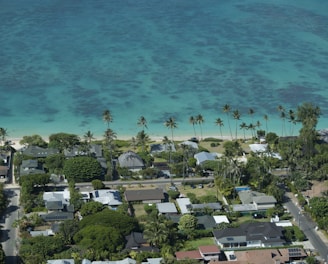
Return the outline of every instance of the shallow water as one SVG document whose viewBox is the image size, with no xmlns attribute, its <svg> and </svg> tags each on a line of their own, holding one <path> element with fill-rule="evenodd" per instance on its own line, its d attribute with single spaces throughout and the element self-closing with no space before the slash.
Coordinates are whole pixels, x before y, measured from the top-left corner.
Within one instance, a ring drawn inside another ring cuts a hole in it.
<svg viewBox="0 0 328 264">
<path fill-rule="evenodd" d="M 203 135 L 220 135 L 219 129 L 215 124 L 215 119 L 219 117 L 224 121 L 223 134 L 229 134 L 228 120 L 222 109 L 225 104 L 241 113 L 241 120 L 236 124 L 260 121 L 262 129 L 266 129 L 264 114 L 268 115 L 268 129 L 279 134 L 297 133 L 298 127 L 292 129 L 287 121 L 285 130 L 276 107 L 281 104 L 286 110 L 294 109 L 304 101 L 311 102 L 320 107 L 323 113 L 317 128 L 327 128 L 328 100 L 328 3 L 319 0 L 305 1 L 269 0 L 265 1 L 245 0 L 216 1 L 212 0 L 193 1 L 155 0 L 124 1 L 104 0 L 93 1 L 81 0 L 43 0 L 36 1 L 16 0 L 8 1 L 0 0 L 0 58 L 1 126 L 7 128 L 11 137 L 35 134 L 47 135 L 61 131 L 83 135 L 88 129 L 100 138 L 107 126 L 102 120 L 102 112 L 106 109 L 111 110 L 114 120 L 111 126 L 118 136 L 134 136 L 142 128 L 137 126 L 137 120 L 142 114 L 148 121 L 148 133 L 152 136 L 170 136 L 170 130 L 162 124 L 171 116 L 177 120 L 178 128 L 174 130 L 174 135 L 194 135 L 193 127 L 189 122 L 189 117 L 201 114 L 205 121 L 202 125 Z M 234 135 L 236 122 L 230 116 L 230 124 Z M 255 110 L 253 117 L 248 114 L 249 107 Z M 196 126 L 196 134 L 200 136 L 200 126 Z M 243 133 L 238 127 L 239 136 Z"/>
</svg>

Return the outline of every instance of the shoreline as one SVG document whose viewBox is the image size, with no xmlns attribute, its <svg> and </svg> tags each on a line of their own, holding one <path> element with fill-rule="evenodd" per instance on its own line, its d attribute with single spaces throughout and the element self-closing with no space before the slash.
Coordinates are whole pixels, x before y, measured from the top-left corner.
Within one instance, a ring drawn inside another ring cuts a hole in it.
<svg viewBox="0 0 328 264">
<path fill-rule="evenodd" d="M 18 150 L 24 147 L 24 145 L 20 144 L 20 141 L 24 138 L 22 137 L 8 137 L 7 140 L 11 142 L 11 146 L 17 150 Z M 224 140 L 231 140 L 235 138 L 230 136 L 224 135 L 220 136 L 216 135 L 206 135 L 201 138 L 205 139 L 208 138 L 212 138 Z M 173 137 L 174 141 L 186 141 L 196 136 L 185 135 L 178 135 Z M 149 135 L 150 141 L 153 142 L 162 142 L 164 137 L 164 136 L 153 135 Z M 116 140 L 131 140 L 133 136 L 130 136 L 125 135 L 121 136 L 117 136 Z M 45 136 L 40 135 L 48 144 L 49 142 L 49 136 Z M 100 137 L 95 137 L 93 141 L 97 141 L 102 140 L 104 139 Z M 201 140 L 200 139 L 199 135 L 195 137 L 199 140 Z M 83 139 L 83 136 L 77 136 L 81 139 Z M 244 138 L 239 136 L 238 139 Z M 26 135 L 29 136 L 33 136 L 31 135 Z M 169 139 L 170 141 L 170 137 L 168 137 Z"/>
</svg>

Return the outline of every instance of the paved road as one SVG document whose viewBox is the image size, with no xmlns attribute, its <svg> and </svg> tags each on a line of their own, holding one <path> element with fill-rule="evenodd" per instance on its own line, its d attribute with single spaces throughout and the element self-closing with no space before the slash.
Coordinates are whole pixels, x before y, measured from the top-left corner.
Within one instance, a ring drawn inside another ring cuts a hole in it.
<svg viewBox="0 0 328 264">
<path fill-rule="evenodd" d="M 6 256 L 6 260 L 5 263 L 14 264 L 18 263 L 18 251 L 17 247 L 18 243 L 18 229 L 12 227 L 12 223 L 19 218 L 19 197 L 20 191 L 16 189 L 6 189 L 5 191 L 10 201 L 9 205 L 6 210 L 5 215 L 2 216 L 1 221 L 2 228 L 1 233 L 1 240 L 2 246 Z"/>
<path fill-rule="evenodd" d="M 328 263 L 328 244 L 324 241 L 320 237 L 315 229 L 316 225 L 316 223 L 311 220 L 293 201 L 291 192 L 287 196 L 288 201 L 284 204 L 290 212 L 293 217 L 294 217 L 295 221 L 296 222 L 307 237 L 313 246 L 317 251 L 320 255 L 320 257 Z"/>
</svg>

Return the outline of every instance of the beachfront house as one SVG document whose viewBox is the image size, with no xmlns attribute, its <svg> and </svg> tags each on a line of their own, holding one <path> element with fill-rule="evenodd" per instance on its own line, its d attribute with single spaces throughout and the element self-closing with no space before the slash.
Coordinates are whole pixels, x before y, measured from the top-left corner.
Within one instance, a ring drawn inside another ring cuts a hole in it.
<svg viewBox="0 0 328 264">
<path fill-rule="evenodd" d="M 125 152 L 118 157 L 118 163 L 121 168 L 126 168 L 132 171 L 137 171 L 142 170 L 145 166 L 145 165 L 142 159 L 139 155 L 132 151 L 129 151 Z"/>
<path fill-rule="evenodd" d="M 58 149 L 52 148 L 44 148 L 36 146 L 27 146 L 29 147 L 25 147 L 20 150 L 22 154 L 23 154 L 30 157 L 37 158 L 45 158 L 51 155 L 58 154 L 60 153 Z"/>
<path fill-rule="evenodd" d="M 20 168 L 20 176 L 22 176 L 32 174 L 44 174 L 45 172 L 43 169 L 42 165 L 36 160 L 29 159 L 27 160 L 23 160 L 21 165 Z"/>
</svg>

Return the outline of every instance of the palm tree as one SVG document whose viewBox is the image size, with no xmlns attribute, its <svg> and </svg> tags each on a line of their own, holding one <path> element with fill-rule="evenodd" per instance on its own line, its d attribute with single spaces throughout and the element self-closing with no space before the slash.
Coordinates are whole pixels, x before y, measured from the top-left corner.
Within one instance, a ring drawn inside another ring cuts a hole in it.
<svg viewBox="0 0 328 264">
<path fill-rule="evenodd" d="M 0 140 L 4 145 L 6 141 L 6 137 L 8 136 L 8 132 L 7 129 L 6 129 L 2 127 L 0 127 Z"/>
<path fill-rule="evenodd" d="M 105 146 L 109 149 L 110 159 L 111 173 L 111 177 L 113 174 L 113 163 L 112 159 L 113 143 L 114 139 L 116 139 L 116 133 L 111 129 L 109 128 L 105 131 L 104 136 L 104 142 Z"/>
<path fill-rule="evenodd" d="M 235 130 L 235 138 L 237 141 L 237 135 L 238 121 L 240 120 L 240 116 L 241 116 L 238 110 L 234 110 L 233 113 L 233 117 L 236 121 Z"/>
<path fill-rule="evenodd" d="M 107 128 L 109 128 L 109 125 L 112 121 L 113 123 L 113 118 L 111 114 L 110 109 L 109 111 L 108 109 L 104 111 L 103 114 L 103 120 L 106 124 L 107 122 Z"/>
<path fill-rule="evenodd" d="M 290 109 L 289 112 L 288 122 L 290 122 L 290 133 L 292 137 L 293 135 L 293 130 L 294 132 L 293 128 L 295 128 L 292 126 L 296 125 L 296 117 L 294 111 Z"/>
<path fill-rule="evenodd" d="M 266 125 L 266 135 L 268 132 L 268 116 L 266 113 L 263 117 L 265 121 Z"/>
<path fill-rule="evenodd" d="M 280 117 L 283 121 L 282 126 L 282 135 L 281 135 L 282 137 L 284 133 L 285 119 L 286 118 L 285 111 L 284 107 L 280 105 L 278 105 L 277 109 L 280 113 Z"/>
<path fill-rule="evenodd" d="M 138 120 L 137 125 L 142 126 L 144 131 L 145 128 L 149 128 L 147 126 L 147 121 L 145 117 L 143 116 L 141 116 Z"/>
<path fill-rule="evenodd" d="M 202 139 L 202 122 L 203 124 L 205 120 L 204 119 L 202 115 L 200 114 L 199 113 L 196 117 L 196 122 L 199 124 L 201 133 L 201 141 Z"/>
<path fill-rule="evenodd" d="M 196 134 L 195 125 L 197 122 L 194 116 L 190 116 L 189 119 L 189 123 L 192 124 L 194 132 L 194 136 L 196 137 Z"/>
<path fill-rule="evenodd" d="M 244 141 L 246 139 L 245 135 L 245 131 L 248 127 L 246 123 L 244 122 L 243 121 L 240 125 L 240 129 L 243 130 L 244 137 Z"/>
<path fill-rule="evenodd" d="M 172 142 L 172 144 L 174 144 L 173 135 L 173 131 L 176 127 L 177 129 L 177 124 L 174 118 L 172 117 L 169 118 L 169 119 L 165 121 L 164 125 L 168 128 L 170 128 L 171 132 Z"/>
<path fill-rule="evenodd" d="M 137 145 L 138 145 L 142 146 L 142 150 L 143 152 L 145 151 L 145 147 L 150 140 L 149 136 L 143 131 L 145 130 L 140 131 L 137 135 L 136 138 Z"/>
<path fill-rule="evenodd" d="M 145 238 L 152 246 L 159 247 L 166 241 L 169 236 L 169 231 L 166 226 L 165 223 L 158 221 L 153 221 L 151 222 L 150 222 L 145 225 L 144 236 Z"/>
<path fill-rule="evenodd" d="M 255 112 L 254 111 L 251 107 L 248 111 L 248 113 L 251 117 L 252 122 L 253 124 L 253 117 Z"/>
<path fill-rule="evenodd" d="M 254 133 L 255 135 L 254 130 L 255 132 L 255 127 L 251 122 L 248 126 L 248 129 L 251 130 L 252 138 L 256 137 L 255 136 Z"/>
<path fill-rule="evenodd" d="M 227 103 L 225 106 L 224 104 L 223 111 L 225 114 L 226 112 L 229 127 L 231 138 L 233 138 L 230 124 L 229 114 L 231 110 L 229 105 Z"/>
<path fill-rule="evenodd" d="M 89 144 L 91 144 L 91 141 L 94 139 L 93 134 L 89 129 L 84 135 L 83 138 L 84 136 L 85 141 Z"/>
<path fill-rule="evenodd" d="M 217 118 L 215 122 L 216 125 L 219 126 L 221 138 L 223 137 L 222 132 L 222 126 L 224 126 L 223 120 L 221 118 Z"/>
</svg>

